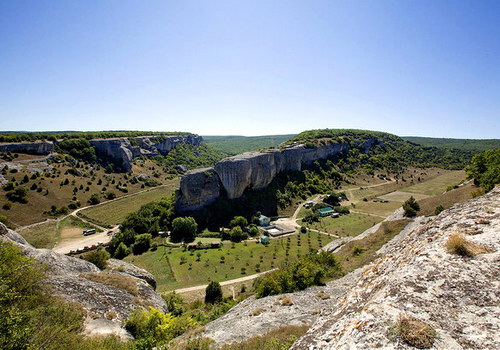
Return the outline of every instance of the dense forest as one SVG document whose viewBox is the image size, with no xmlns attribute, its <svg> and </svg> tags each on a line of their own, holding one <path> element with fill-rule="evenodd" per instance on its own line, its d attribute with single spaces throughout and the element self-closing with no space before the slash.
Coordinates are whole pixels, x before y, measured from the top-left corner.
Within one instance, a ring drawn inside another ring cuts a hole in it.
<svg viewBox="0 0 500 350">
<path fill-rule="evenodd" d="M 87 132 L 65 131 L 60 132 L 0 132 L 0 142 L 12 142 L 35 141 L 52 141 L 70 139 L 100 139 L 126 137 L 149 136 L 156 135 L 160 136 L 179 135 L 189 135 L 192 133 L 184 132 L 162 132 L 140 131 L 109 131 Z"/>
<path fill-rule="evenodd" d="M 418 137 L 409 136 L 405 136 L 401 138 L 405 140 L 419 145 L 427 147 L 434 147 L 452 149 L 457 149 L 476 152 L 482 152 L 491 149 L 500 147 L 500 139 L 464 139 L 442 138 Z"/>
<path fill-rule="evenodd" d="M 471 164 L 466 169 L 469 177 L 474 179 L 475 184 L 481 186 L 487 192 L 491 190 L 495 185 L 500 184 L 500 148 L 495 148 L 476 155 L 472 159 Z"/>
<path fill-rule="evenodd" d="M 251 137 L 239 136 L 203 136 L 205 142 L 217 150 L 229 155 L 234 155 L 246 152 L 276 147 L 290 139 L 295 135 L 290 134 L 288 135 L 278 135 L 256 136 Z"/>
</svg>

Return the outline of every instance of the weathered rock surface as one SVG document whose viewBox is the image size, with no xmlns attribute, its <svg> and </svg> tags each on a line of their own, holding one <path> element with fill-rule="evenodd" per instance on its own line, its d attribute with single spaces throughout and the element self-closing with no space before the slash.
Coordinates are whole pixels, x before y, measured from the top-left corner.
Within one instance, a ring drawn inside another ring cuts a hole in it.
<svg viewBox="0 0 500 350">
<path fill-rule="evenodd" d="M 288 170 L 293 171 L 300 171 L 303 167 L 317 160 L 326 158 L 348 150 L 350 146 L 346 143 L 339 143 L 319 146 L 314 148 L 307 148 L 300 145 L 282 150 L 270 150 L 262 152 L 249 152 L 225 159 L 217 163 L 213 169 L 203 169 L 199 171 L 189 172 L 182 177 L 180 190 L 177 194 L 177 201 L 176 208 L 180 211 L 186 211 L 200 208 L 212 202 L 221 195 L 225 195 L 230 199 L 241 197 L 246 190 L 261 189 L 269 185 L 280 172 Z M 209 182 L 199 174 L 203 172 L 217 173 L 218 181 L 213 180 Z M 379 142 L 375 138 L 372 143 L 368 143 L 363 147 L 368 148 Z M 217 188 L 219 181 L 221 185 Z"/>
<path fill-rule="evenodd" d="M 136 144 L 133 145 L 128 138 L 100 139 L 90 140 L 90 142 L 96 149 L 97 153 L 105 156 L 117 161 L 122 168 L 127 171 L 131 169 L 132 165 L 132 159 L 141 156 L 154 156 L 160 154 L 166 154 L 180 144 L 184 144 L 199 145 L 203 140 L 201 136 L 197 135 L 181 135 L 177 136 L 142 136 L 133 138 Z"/>
<path fill-rule="evenodd" d="M 219 197 L 221 190 L 221 186 L 219 178 L 214 169 L 210 168 L 204 169 L 196 169 L 188 172 L 187 175 L 182 177 L 180 183 L 180 188 L 179 192 L 181 192 L 183 196 L 179 196 L 178 205 L 187 210 L 194 210 L 199 209 L 205 205 L 212 202 Z"/>
<path fill-rule="evenodd" d="M 500 348 L 500 255 L 500 188 L 498 187 L 486 195 L 456 206 L 443 212 L 432 221 L 414 230 L 406 237 L 384 248 L 386 255 L 364 269 L 359 281 L 341 300 L 332 304 L 330 309 L 323 312 L 307 334 L 294 345 L 291 349 L 369 349 L 373 348 L 404 349 L 413 347 L 387 335 L 400 315 L 410 315 L 427 323 L 437 331 L 437 339 L 434 344 L 434 349 L 496 349 Z M 449 236 L 456 233 L 463 234 L 469 241 L 490 248 L 491 252 L 479 255 L 473 258 L 466 258 L 448 253 L 444 246 Z"/>
<path fill-rule="evenodd" d="M 163 311 L 167 311 L 167 307 L 164 301 L 146 281 L 154 285 L 156 281 L 148 272 L 124 262 L 115 262 L 112 258 L 110 264 L 111 269 L 102 271 L 93 264 L 84 260 L 67 256 L 45 249 L 37 249 L 28 244 L 21 235 L 7 228 L 0 222 L 0 240 L 7 241 L 19 246 L 26 255 L 46 264 L 49 268 L 47 282 L 51 287 L 52 293 L 68 301 L 80 304 L 87 312 L 87 319 L 111 319 L 115 324 L 114 328 L 117 334 L 122 335 L 121 322 L 127 318 L 132 311 L 141 306 L 150 305 Z M 128 288 L 119 287 L 110 283 L 96 282 L 107 276 L 123 276 L 122 281 L 127 283 Z M 90 279 L 94 276 L 101 277 L 101 279 Z M 89 329 L 90 334 L 95 332 Z M 90 325 L 96 323 L 86 322 Z M 115 266 L 117 270 L 113 270 Z"/>
<path fill-rule="evenodd" d="M 152 274 L 147 271 L 132 264 L 116 259 L 108 259 L 106 269 L 114 272 L 132 276 L 140 279 L 145 281 L 154 289 L 156 289 L 156 280 Z"/>
<path fill-rule="evenodd" d="M 54 151 L 54 146 L 53 142 L 39 141 L 41 142 L 31 142 L 9 143 L 0 143 L 0 152 L 24 153 L 40 155 L 45 155 L 50 153 Z"/>
</svg>

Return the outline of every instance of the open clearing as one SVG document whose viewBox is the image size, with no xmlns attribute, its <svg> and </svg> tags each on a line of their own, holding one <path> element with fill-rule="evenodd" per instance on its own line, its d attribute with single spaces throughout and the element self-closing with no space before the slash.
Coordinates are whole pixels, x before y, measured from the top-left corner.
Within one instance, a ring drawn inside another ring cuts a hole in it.
<svg viewBox="0 0 500 350">
<path fill-rule="evenodd" d="M 54 220 L 31 226 L 19 231 L 19 232 L 29 243 L 38 248 L 44 248 L 51 249 L 58 245 L 71 241 L 77 241 L 82 239 L 82 231 L 86 229 L 93 229 L 94 227 L 73 216 L 68 216 L 63 219 L 58 221 Z M 101 230 L 97 229 L 98 233 Z"/>
<path fill-rule="evenodd" d="M 399 191 L 395 191 L 382 196 L 377 197 L 385 200 L 393 201 L 401 203 L 404 202 L 413 196 L 416 200 L 421 200 L 429 197 L 430 196 L 424 194 L 414 193 Z"/>
<path fill-rule="evenodd" d="M 445 192 L 448 187 L 457 184 L 466 179 L 466 175 L 464 171 L 451 171 L 443 173 L 435 178 L 401 189 L 401 191 L 413 193 L 418 194 L 423 194 L 431 196 L 441 194 Z"/>
<path fill-rule="evenodd" d="M 155 251 L 150 251 L 138 256 L 130 255 L 124 260 L 147 270 L 153 274 L 157 280 L 159 293 L 176 289 L 206 284 L 209 280 L 222 281 L 242 277 L 271 269 L 279 266 L 288 259 L 291 261 L 307 254 L 311 251 L 315 251 L 330 242 L 333 238 L 326 235 L 311 232 L 306 234 L 297 234 L 272 240 L 268 246 L 263 245 L 255 242 L 231 243 L 224 244 L 222 248 L 187 251 L 179 248 L 169 248 L 161 246 Z"/>
<path fill-rule="evenodd" d="M 401 202 L 397 201 L 390 201 L 385 203 L 368 201 L 366 202 L 362 201 L 357 203 L 354 210 L 364 213 L 383 216 L 387 216 L 394 212 L 397 209 L 401 207 Z"/>
<path fill-rule="evenodd" d="M 382 218 L 374 216 L 356 213 L 351 213 L 347 215 L 343 215 L 338 218 L 324 217 L 320 218 L 320 222 L 316 222 L 309 224 L 303 223 L 300 219 L 298 223 L 315 230 L 337 235 L 342 237 L 351 236 L 351 237 L 356 236 L 381 221 L 382 221 Z"/>
<path fill-rule="evenodd" d="M 153 201 L 159 200 L 162 198 L 171 196 L 179 184 L 179 178 L 168 180 L 165 186 L 158 187 L 145 192 L 139 193 L 135 195 L 105 203 L 88 209 L 83 210 L 78 214 L 83 214 L 83 217 L 97 224 L 101 224 L 107 226 L 113 226 L 121 223 L 129 213 L 136 211 L 143 205 Z"/>
<path fill-rule="evenodd" d="M 441 204 L 446 210 L 455 204 L 463 202 L 472 198 L 472 194 L 480 190 L 479 188 L 475 186 L 471 183 L 469 183 L 447 192 L 443 194 L 425 199 L 418 202 L 421 209 L 418 213 L 418 215 L 422 215 L 429 216 L 435 215 L 435 208 Z"/>
</svg>

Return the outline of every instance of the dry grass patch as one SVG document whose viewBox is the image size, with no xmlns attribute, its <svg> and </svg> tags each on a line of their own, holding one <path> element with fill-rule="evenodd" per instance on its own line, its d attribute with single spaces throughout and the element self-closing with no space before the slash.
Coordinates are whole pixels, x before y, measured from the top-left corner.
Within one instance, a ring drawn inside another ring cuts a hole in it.
<svg viewBox="0 0 500 350">
<path fill-rule="evenodd" d="M 377 231 L 362 239 L 358 240 L 353 240 L 347 243 L 338 251 L 334 253 L 340 263 L 341 263 L 343 272 L 350 272 L 373 261 L 378 257 L 376 251 L 400 232 L 412 220 L 408 219 L 400 219 L 402 220 L 389 221 L 383 222 Z"/>
<path fill-rule="evenodd" d="M 398 320 L 395 330 L 396 333 L 402 341 L 416 348 L 421 349 L 427 349 L 432 347 L 437 336 L 436 332 L 431 326 L 424 322 L 414 317 L 406 315 L 401 315 Z"/>
<path fill-rule="evenodd" d="M 446 249 L 450 254 L 454 254 L 459 255 L 465 257 L 473 257 L 477 255 L 490 252 L 490 249 L 479 245 L 469 241 L 459 234 L 454 234 L 450 236 L 445 244 Z"/>
<path fill-rule="evenodd" d="M 289 297 L 283 296 L 281 296 L 277 302 L 275 304 L 283 306 L 292 306 L 294 304 L 293 300 Z"/>
<path fill-rule="evenodd" d="M 89 273 L 81 274 L 79 276 L 90 280 L 96 282 L 116 287 L 124 290 L 136 297 L 140 294 L 135 280 L 129 277 L 118 274 L 112 273 L 108 273 L 104 272 L 102 273 Z"/>
<path fill-rule="evenodd" d="M 264 310 L 266 309 L 258 307 L 260 308 L 256 308 L 251 311 L 249 315 L 252 316 L 257 316 L 266 311 Z"/>
<path fill-rule="evenodd" d="M 329 294 L 328 296 L 323 290 L 319 292 L 315 295 L 318 297 L 323 300 L 326 300 L 330 298 Z"/>
<path fill-rule="evenodd" d="M 291 347 L 295 341 L 307 332 L 309 326 L 284 326 L 269 332 L 261 336 L 254 336 L 242 342 L 225 345 L 220 350 L 251 350 L 274 349 L 287 349 Z"/>
<path fill-rule="evenodd" d="M 437 196 L 424 199 L 418 201 L 420 208 L 418 215 L 431 216 L 435 215 L 436 206 L 437 207 L 441 205 L 444 209 L 448 209 L 457 203 L 461 203 L 472 198 L 472 194 L 477 188 L 472 184 L 468 184 L 458 188 Z"/>
</svg>

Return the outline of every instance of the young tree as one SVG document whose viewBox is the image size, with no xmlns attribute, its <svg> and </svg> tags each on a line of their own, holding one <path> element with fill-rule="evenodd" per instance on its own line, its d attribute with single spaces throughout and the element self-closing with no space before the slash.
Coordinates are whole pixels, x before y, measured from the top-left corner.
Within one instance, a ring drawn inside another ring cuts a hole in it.
<svg viewBox="0 0 500 350">
<path fill-rule="evenodd" d="M 248 222 L 247 219 L 242 216 L 235 216 L 230 222 L 230 227 L 234 227 L 238 226 L 242 229 L 243 229 L 248 226 Z"/>
<path fill-rule="evenodd" d="M 132 250 L 135 255 L 138 255 L 148 251 L 151 245 L 151 240 L 152 236 L 149 234 L 141 234 L 135 236 L 135 241 L 133 245 L 132 246 Z"/>
<path fill-rule="evenodd" d="M 420 207 L 413 196 L 411 196 L 408 200 L 404 202 L 403 206 L 402 206 L 404 210 L 404 216 L 407 217 L 414 217 L 420 209 Z"/>
<path fill-rule="evenodd" d="M 122 242 L 121 241 L 116 250 L 114 254 L 114 258 L 118 259 L 122 259 L 126 257 L 126 256 L 130 254 L 130 249 Z"/>
<path fill-rule="evenodd" d="M 198 228 L 198 226 L 194 218 L 190 217 L 177 217 L 172 222 L 172 227 L 171 238 L 174 242 L 178 242 L 182 241 L 187 242 L 191 242 L 193 241 Z"/>
<path fill-rule="evenodd" d="M 221 287 L 219 283 L 214 281 L 211 281 L 207 287 L 205 293 L 206 291 L 205 298 L 205 303 L 209 303 L 211 304 L 218 303 L 222 301 L 222 291 Z"/>
</svg>

